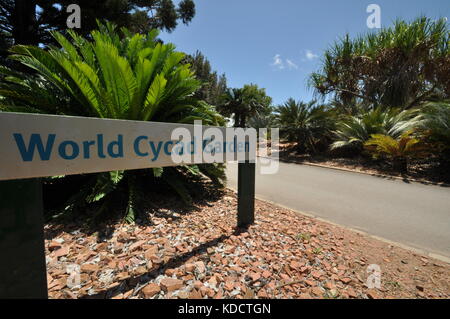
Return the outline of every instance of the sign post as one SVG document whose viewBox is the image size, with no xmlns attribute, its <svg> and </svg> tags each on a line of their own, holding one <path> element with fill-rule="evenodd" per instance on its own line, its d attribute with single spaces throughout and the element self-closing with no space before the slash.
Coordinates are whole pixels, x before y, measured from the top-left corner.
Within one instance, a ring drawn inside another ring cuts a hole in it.
<svg viewBox="0 0 450 319">
<path fill-rule="evenodd" d="M 0 250 L 1 254 L 0 267 L 0 299 L 11 298 L 35 298 L 44 299 L 48 297 L 47 290 L 46 269 L 44 239 L 44 223 L 42 199 L 42 187 L 40 179 L 28 179 L 26 180 L 0 181 Z"/>
<path fill-rule="evenodd" d="M 238 227 L 246 227 L 254 223 L 254 219 L 255 185 L 255 171 L 256 167 L 255 163 L 251 163 L 247 161 L 244 163 L 238 163 L 238 214 L 237 223 Z"/>
<path fill-rule="evenodd" d="M 238 139 L 235 131 L 229 136 L 226 128 L 172 123 L 146 122 L 119 120 L 0 112 L 0 298 L 47 298 L 47 293 L 42 192 L 41 177 L 102 172 L 207 163 L 224 163 L 245 154 L 246 161 L 238 165 L 238 212 L 237 221 L 238 227 L 246 227 L 254 222 L 255 171 L 255 163 L 251 163 L 249 154 L 253 153 L 256 142 L 245 141 L 245 137 Z M 182 154 L 187 155 L 189 161 L 177 162 L 173 159 Z M 183 140 L 174 137 L 176 129 L 183 133 Z M 226 139 L 219 140 L 220 135 Z M 208 158 L 214 158 L 209 162 Z"/>
</svg>

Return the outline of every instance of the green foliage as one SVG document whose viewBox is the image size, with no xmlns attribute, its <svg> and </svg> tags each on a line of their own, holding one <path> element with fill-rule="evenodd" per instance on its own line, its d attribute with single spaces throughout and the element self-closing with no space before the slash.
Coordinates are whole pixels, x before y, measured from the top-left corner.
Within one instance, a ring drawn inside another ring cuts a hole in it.
<svg viewBox="0 0 450 319">
<path fill-rule="evenodd" d="M 311 234 L 307 233 L 300 233 L 296 236 L 297 240 L 304 241 L 309 241 L 311 238 Z"/>
<path fill-rule="evenodd" d="M 244 85 L 244 88 L 237 88 L 229 89 L 222 98 L 222 103 L 217 107 L 220 113 L 227 117 L 234 116 L 234 127 L 246 127 L 248 120 L 252 117 L 258 114 L 270 114 L 272 110 L 271 105 L 272 99 L 266 95 L 265 89 L 259 87 L 255 84 Z"/>
<path fill-rule="evenodd" d="M 182 123 L 192 123 L 196 120 L 202 120 L 204 124 L 216 126 L 224 125 L 224 119 L 208 104 L 193 98 L 193 94 L 201 85 L 188 65 L 183 63 L 184 54 L 176 51 L 174 45 L 157 43 L 156 39 L 158 32 L 154 30 L 146 35 L 133 34 L 124 28 L 120 34 L 113 24 L 99 25 L 100 30 L 91 32 L 92 42 L 71 31 L 69 39 L 57 32 L 52 33 L 59 46 L 47 50 L 32 46 L 16 46 L 11 50 L 14 54 L 11 58 L 35 70 L 35 75 L 21 73 L 4 67 L 0 68 L 0 72 L 6 79 L 0 83 L 0 110 L 9 111 L 23 111 L 98 117 L 103 118 Z M 143 176 L 130 171 L 95 174 L 95 178 L 86 183 L 85 190 L 79 192 L 83 197 L 72 199 L 70 206 L 78 205 L 80 200 L 85 199 L 87 203 L 108 202 L 108 196 L 113 196 L 114 191 L 119 190 L 128 194 L 126 220 L 131 221 L 139 211 L 141 198 L 139 185 Z M 218 184 L 224 179 L 223 166 L 209 166 L 188 168 L 178 167 L 148 170 L 145 174 L 149 178 L 161 178 L 175 190 L 186 203 L 190 202 L 185 176 L 204 174 Z"/>
<path fill-rule="evenodd" d="M 331 145 L 331 149 L 346 148 L 352 148 L 362 152 L 364 142 L 369 140 L 373 134 L 381 134 L 397 138 L 407 131 L 419 125 L 422 119 L 421 115 L 417 115 L 417 111 L 400 111 L 397 109 L 392 109 L 386 110 L 380 107 L 379 108 L 354 116 L 345 116 L 340 119 L 337 124 L 337 128 L 334 132 L 335 138 L 335 142 Z"/>
<path fill-rule="evenodd" d="M 202 82 L 202 87 L 195 93 L 195 97 L 201 100 L 203 100 L 212 105 L 219 105 L 221 102 L 221 98 L 227 91 L 227 81 L 224 73 L 219 76 L 216 71 L 212 71 L 210 63 L 208 60 L 201 52 L 197 51 L 193 56 L 189 55 L 185 57 L 185 62 L 191 64 L 191 69 L 195 72 L 196 78 Z"/>
<path fill-rule="evenodd" d="M 450 96 L 450 36 L 448 25 L 445 19 L 435 20 L 421 17 L 409 23 L 401 20 L 396 21 L 393 27 L 383 29 L 376 33 L 372 33 L 352 39 L 347 35 L 324 53 L 323 64 L 320 71 L 311 75 L 310 84 L 322 97 L 332 93 L 335 99 L 347 105 L 359 101 L 375 107 L 379 105 L 391 105 L 397 107 L 410 108 L 437 95 L 446 97 Z"/>
<path fill-rule="evenodd" d="M 434 143 L 440 151 L 440 152 L 449 154 L 450 150 L 450 101 L 441 101 L 439 102 L 432 102 L 427 104 L 423 107 L 424 117 L 423 126 L 422 124 L 421 128 L 429 138 L 430 142 Z"/>
<path fill-rule="evenodd" d="M 371 153 L 374 158 L 386 157 L 393 161 L 394 169 L 404 172 L 407 172 L 407 164 L 410 159 L 415 158 L 423 158 L 429 155 L 429 146 L 424 143 L 421 139 L 414 135 L 413 131 L 409 131 L 402 134 L 399 138 L 395 139 L 390 136 L 379 134 L 373 134 L 369 140 L 364 145 L 367 150 Z"/>
<path fill-rule="evenodd" d="M 298 151 L 303 152 L 315 153 L 326 148 L 329 142 L 330 134 L 334 124 L 334 118 L 332 113 L 323 105 L 316 105 L 316 100 L 309 103 L 297 102 L 291 98 L 283 105 L 279 106 L 275 109 L 276 121 L 281 130 L 281 136 L 292 142 L 296 142 Z"/>
<path fill-rule="evenodd" d="M 54 40 L 47 32 L 51 30 L 62 32 L 66 32 L 67 28 L 66 22 L 69 15 L 66 10 L 69 5 L 76 4 L 81 7 L 81 28 L 77 31 L 84 36 L 88 36 L 92 30 L 97 28 L 96 20 L 106 20 L 114 23 L 121 27 L 128 27 L 132 32 L 141 33 L 147 33 L 154 28 L 171 32 L 176 28 L 179 22 L 188 25 L 196 14 L 194 0 L 181 0 L 176 7 L 173 0 L 113 0 L 103 1 L 81 0 L 58 0 L 54 1 L 44 0 L 1 0 L 0 5 L 0 30 L 8 30 L 14 39 L 14 44 L 54 44 Z M 14 20 L 14 15 L 22 17 Z"/>
</svg>

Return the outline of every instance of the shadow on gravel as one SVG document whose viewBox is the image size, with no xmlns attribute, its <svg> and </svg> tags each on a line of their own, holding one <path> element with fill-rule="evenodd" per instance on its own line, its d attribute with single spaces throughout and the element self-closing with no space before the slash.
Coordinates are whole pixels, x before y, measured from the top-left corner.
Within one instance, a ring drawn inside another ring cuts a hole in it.
<svg viewBox="0 0 450 319">
<path fill-rule="evenodd" d="M 225 189 L 218 188 L 209 182 L 203 181 L 195 184 L 191 191 L 192 201 L 189 206 L 185 203 L 171 191 L 164 189 L 152 189 L 147 192 L 143 201 L 142 211 L 135 220 L 135 224 L 139 226 L 153 226 L 152 217 L 166 218 L 175 221 L 179 219 L 183 216 L 201 211 L 201 206 L 207 206 L 211 207 L 224 196 Z M 51 240 L 58 237 L 63 233 L 67 233 L 80 232 L 88 236 L 95 234 L 98 242 L 106 241 L 112 238 L 115 228 L 124 223 L 123 216 L 124 216 L 123 199 L 119 196 L 113 199 L 112 207 L 117 207 L 116 211 L 109 212 L 102 217 L 100 222 L 93 222 L 89 219 L 98 211 L 99 206 L 94 206 L 73 212 L 70 216 L 63 216 L 47 220 L 44 235 L 46 240 Z M 47 195 L 44 187 L 44 203 L 49 196 L 55 196 L 53 189 L 47 189 Z M 76 188 L 72 191 L 76 192 Z"/>
<path fill-rule="evenodd" d="M 179 267 L 192 257 L 206 253 L 207 249 L 218 245 L 228 239 L 233 235 L 238 236 L 242 233 L 247 231 L 247 228 L 236 228 L 232 235 L 223 235 L 213 240 L 211 240 L 200 245 L 195 248 L 190 252 L 181 255 L 175 256 L 167 262 L 160 265 L 155 269 L 142 275 L 131 277 L 120 281 L 118 286 L 98 292 L 97 294 L 80 296 L 79 299 L 109 299 L 120 294 L 124 291 L 128 291 L 139 286 L 144 286 L 152 280 L 163 274 L 168 269 Z"/>
</svg>

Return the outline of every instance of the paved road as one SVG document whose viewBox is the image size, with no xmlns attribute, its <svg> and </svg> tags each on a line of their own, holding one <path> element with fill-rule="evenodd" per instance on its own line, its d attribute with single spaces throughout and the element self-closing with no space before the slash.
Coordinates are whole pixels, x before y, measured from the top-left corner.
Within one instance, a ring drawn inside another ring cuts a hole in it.
<svg viewBox="0 0 450 319">
<path fill-rule="evenodd" d="M 335 223 L 363 231 L 367 233 L 450 258 L 450 188 L 414 183 L 407 183 L 401 180 L 387 179 L 361 174 L 330 169 L 296 164 L 280 163 L 279 172 L 274 175 L 261 175 L 257 166 L 256 191 L 258 198 L 271 201 L 293 209 L 317 216 Z M 229 163 L 227 168 L 228 184 L 230 188 L 237 189 L 237 164 Z"/>
</svg>

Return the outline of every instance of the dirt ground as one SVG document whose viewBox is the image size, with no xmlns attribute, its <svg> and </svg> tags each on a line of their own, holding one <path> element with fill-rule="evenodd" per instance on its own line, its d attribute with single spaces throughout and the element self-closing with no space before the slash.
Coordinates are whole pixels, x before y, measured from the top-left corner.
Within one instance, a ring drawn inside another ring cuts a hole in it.
<svg viewBox="0 0 450 319">
<path fill-rule="evenodd" d="M 420 298 L 450 298 L 450 264 L 427 258 L 346 229 L 316 220 L 262 201 L 256 201 L 256 223 L 247 229 L 236 229 L 236 198 L 233 192 L 226 190 L 221 199 L 200 204 L 188 210 L 171 203 L 173 199 L 159 196 L 155 203 L 156 208 L 151 211 L 151 223 L 133 225 L 121 224 L 109 225 L 96 232 L 89 231 L 76 223 L 65 226 L 54 224 L 45 227 L 49 294 L 51 298 L 229 298 Z M 371 288 L 375 273 L 368 273 L 368 266 L 374 264 L 379 266 L 381 288 Z"/>
</svg>

